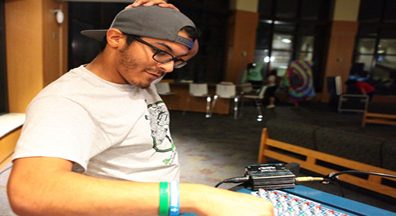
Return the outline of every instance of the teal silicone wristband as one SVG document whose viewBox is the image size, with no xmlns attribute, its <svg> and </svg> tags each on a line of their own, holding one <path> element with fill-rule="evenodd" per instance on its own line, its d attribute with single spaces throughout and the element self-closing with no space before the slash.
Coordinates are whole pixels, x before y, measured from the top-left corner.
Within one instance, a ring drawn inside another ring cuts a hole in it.
<svg viewBox="0 0 396 216">
<path fill-rule="evenodd" d="M 168 216 L 169 212 L 169 183 L 167 182 L 161 182 L 159 183 L 160 189 L 160 191 L 159 216 Z"/>
</svg>

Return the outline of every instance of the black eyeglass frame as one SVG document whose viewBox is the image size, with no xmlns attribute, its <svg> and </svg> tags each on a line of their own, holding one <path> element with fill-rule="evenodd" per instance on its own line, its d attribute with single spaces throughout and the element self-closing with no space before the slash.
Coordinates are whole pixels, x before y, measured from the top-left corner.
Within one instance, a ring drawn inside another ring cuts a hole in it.
<svg viewBox="0 0 396 216">
<path fill-rule="evenodd" d="M 139 42 L 144 44 L 155 50 L 155 52 L 152 57 L 156 62 L 163 63 L 167 63 L 171 61 L 174 61 L 174 68 L 177 69 L 178 69 L 186 65 L 187 63 L 187 62 L 180 58 L 176 58 L 171 54 L 152 45 L 140 38 L 135 36 L 134 39 Z M 162 61 L 157 60 L 155 57 L 157 55 L 162 52 L 170 55 L 172 58 L 168 60 Z M 179 62 L 181 63 L 178 63 Z"/>
</svg>

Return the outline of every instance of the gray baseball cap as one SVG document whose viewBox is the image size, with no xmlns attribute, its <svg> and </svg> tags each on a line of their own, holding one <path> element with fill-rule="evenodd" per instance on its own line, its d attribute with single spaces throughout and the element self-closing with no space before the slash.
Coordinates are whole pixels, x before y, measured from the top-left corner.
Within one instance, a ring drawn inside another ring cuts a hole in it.
<svg viewBox="0 0 396 216">
<path fill-rule="evenodd" d="M 190 26 L 195 28 L 194 24 L 187 16 L 176 10 L 169 8 L 162 8 L 158 6 L 142 6 L 138 7 L 123 10 L 116 15 L 109 29 L 114 28 L 119 29 L 122 33 L 166 40 L 176 42 L 184 45 L 191 49 L 195 45 L 193 41 L 187 38 L 179 36 L 178 33 L 183 27 Z M 85 30 L 81 31 L 82 34 L 100 41 L 102 41 L 105 36 L 108 29 L 101 29 L 97 30 Z"/>
</svg>

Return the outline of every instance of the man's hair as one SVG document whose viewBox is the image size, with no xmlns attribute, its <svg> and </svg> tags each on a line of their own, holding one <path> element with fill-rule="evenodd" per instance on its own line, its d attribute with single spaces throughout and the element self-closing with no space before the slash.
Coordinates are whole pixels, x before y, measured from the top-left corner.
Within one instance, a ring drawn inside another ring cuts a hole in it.
<svg viewBox="0 0 396 216">
<path fill-rule="evenodd" d="M 196 28 L 189 26 L 185 26 L 179 31 L 182 31 L 186 33 L 192 40 L 193 41 L 195 41 L 201 34 L 200 30 Z M 127 36 L 127 40 L 126 41 L 128 46 L 132 44 L 132 42 L 134 42 L 136 37 L 139 37 L 140 39 L 140 36 L 128 34 L 122 33 Z M 107 44 L 107 40 L 106 35 L 102 41 L 101 48 L 101 52 L 104 50 Z"/>
<path fill-rule="evenodd" d="M 183 31 L 183 32 L 187 33 L 188 37 L 189 37 L 194 41 L 200 37 L 201 33 L 199 29 L 195 27 L 195 28 L 190 26 L 186 26 L 184 27 L 179 31 Z"/>
<path fill-rule="evenodd" d="M 252 69 L 256 67 L 256 64 L 254 63 L 249 63 L 247 66 L 247 70 L 248 70 Z"/>
</svg>

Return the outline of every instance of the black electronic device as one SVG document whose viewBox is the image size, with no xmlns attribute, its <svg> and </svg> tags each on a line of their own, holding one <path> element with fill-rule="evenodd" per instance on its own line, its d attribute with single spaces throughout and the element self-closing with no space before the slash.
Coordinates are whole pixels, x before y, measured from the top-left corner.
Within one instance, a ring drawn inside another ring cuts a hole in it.
<svg viewBox="0 0 396 216">
<path fill-rule="evenodd" d="M 245 177 L 249 177 L 248 186 L 250 186 L 252 190 L 257 190 L 261 188 L 266 189 L 272 189 L 295 188 L 295 181 L 296 175 L 291 172 L 285 165 L 284 163 L 274 163 L 270 164 L 265 164 L 247 165 L 245 168 Z"/>
</svg>

